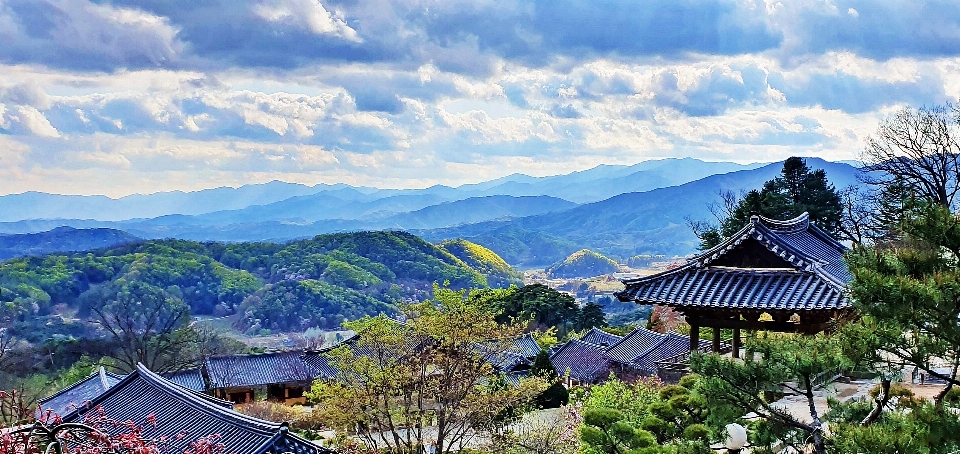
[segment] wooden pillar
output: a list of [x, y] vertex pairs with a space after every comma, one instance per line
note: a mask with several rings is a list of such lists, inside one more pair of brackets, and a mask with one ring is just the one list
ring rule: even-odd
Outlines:
[[732, 358], [738, 358], [740, 357], [741, 337], [740, 329], [735, 327], [733, 331], [732, 350]]
[[719, 353], [720, 349], [721, 339], [721, 328], [717, 327], [714, 327], [713, 330], [712, 351], [715, 353]]
[[694, 323], [690, 323], [690, 350], [695, 351], [699, 350], [699, 324]]

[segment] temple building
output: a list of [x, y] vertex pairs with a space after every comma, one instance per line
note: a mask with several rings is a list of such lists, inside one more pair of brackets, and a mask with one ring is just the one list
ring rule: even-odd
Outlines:
[[304, 353], [300, 351], [289, 351], [255, 354], [211, 357], [204, 363], [209, 381], [208, 390], [218, 397], [237, 403], [252, 401], [262, 396], [269, 400], [284, 403], [288, 405], [306, 403], [304, 394], [310, 387], [314, 379], [321, 376], [321, 372], [303, 360]]
[[[165, 439], [163, 450], [171, 452], [183, 452], [198, 438], [214, 435], [219, 435], [218, 442], [226, 446], [226, 452], [241, 454], [282, 453], [305, 454], [318, 454], [331, 452], [291, 433], [285, 423], [279, 424], [254, 418], [232, 410], [233, 403], [190, 390], [155, 374], [142, 365], [138, 365], [137, 369], [79, 405], [71, 405], [62, 416], [64, 422], [82, 422], [87, 411], [102, 407], [105, 414], [113, 420], [139, 423], [149, 419], [156, 421], [144, 429], [144, 437]], [[79, 388], [74, 385], [58, 395], [74, 394], [70, 399], [75, 402], [88, 394], [79, 395], [74, 392]], [[100, 373], [101, 377], [93, 377], [94, 381], [107, 380], [112, 382], [111, 376], [104, 379]], [[108, 429], [122, 431], [126, 426], [122, 424]]]
[[851, 278], [843, 258], [846, 248], [812, 223], [806, 213], [798, 217], [784, 222], [757, 216], [752, 217], [749, 224], [720, 244], [702, 253], [678, 268], [635, 279], [624, 280], [625, 290], [617, 293], [619, 301], [668, 306], [683, 314], [690, 327], [690, 350], [695, 350], [700, 344], [700, 327], [713, 328], [712, 351], [719, 351], [723, 348], [720, 336], [721, 329], [733, 329], [733, 355], [738, 358], [741, 341], [741, 330], [792, 332], [811, 334], [832, 329], [837, 321], [849, 315], [853, 311], [845, 289]]
[[87, 377], [60, 390], [53, 394], [38, 401], [38, 418], [44, 412], [48, 411], [56, 415], [64, 415], [100, 395], [122, 380], [125, 376], [108, 372], [101, 366]]

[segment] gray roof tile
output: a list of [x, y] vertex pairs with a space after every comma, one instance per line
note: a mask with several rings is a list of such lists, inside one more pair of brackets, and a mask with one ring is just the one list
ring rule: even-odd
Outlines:
[[318, 371], [300, 358], [305, 354], [301, 351], [290, 351], [260, 354], [213, 357], [206, 361], [206, 366], [211, 388], [251, 387], [292, 382], [308, 382], [320, 375]]
[[119, 375], [108, 372], [101, 366], [94, 371], [91, 375], [45, 398], [39, 400], [40, 411], [45, 412], [49, 410], [54, 414], [62, 416], [82, 406], [102, 394], [108, 389], [123, 379], [124, 375]]
[[607, 377], [611, 370], [612, 362], [600, 346], [584, 342], [578, 339], [571, 339], [554, 352], [550, 359], [557, 374], [563, 376], [569, 373], [570, 377], [584, 383], [594, 383]]
[[620, 342], [624, 337], [609, 333], [597, 328], [593, 328], [585, 334], [581, 339], [582, 341], [603, 346], [612, 346]]
[[[259, 454], [269, 451], [287, 451], [299, 454], [316, 454], [324, 450], [290, 433], [284, 425], [261, 420], [235, 412], [167, 380], [139, 365], [137, 369], [91, 402], [95, 406], [101, 406], [108, 417], [122, 421], [127, 420], [142, 424], [150, 414], [156, 418], [156, 428], [148, 427], [144, 434], [153, 437], [166, 436], [168, 441], [164, 448], [172, 452], [182, 452], [197, 438], [217, 434], [221, 437], [219, 441], [226, 446], [226, 451], [241, 454]], [[83, 412], [74, 411], [64, 417], [65, 422], [82, 421]], [[185, 432], [184, 438], [177, 436]]]
[[[726, 241], [694, 258], [681, 267], [653, 275], [624, 281], [626, 289], [616, 295], [623, 301], [633, 301], [643, 304], [659, 304], [677, 307], [731, 308], [765, 310], [835, 310], [851, 307], [844, 288], [851, 278], [843, 259], [844, 247], [810, 222], [805, 214], [789, 221], [777, 221], [758, 217]], [[792, 268], [746, 268], [712, 265], [745, 241], [755, 241], [790, 264]]]

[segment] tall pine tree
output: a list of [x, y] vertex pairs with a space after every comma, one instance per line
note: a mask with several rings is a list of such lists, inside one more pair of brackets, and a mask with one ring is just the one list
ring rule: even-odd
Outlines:
[[760, 190], [752, 190], [743, 195], [720, 222], [719, 226], [702, 229], [695, 228], [695, 232], [701, 240], [701, 249], [707, 249], [714, 246], [744, 227], [749, 221], [752, 214], [779, 220], [791, 219], [805, 212], [809, 213], [811, 221], [826, 232], [836, 234], [841, 218], [842, 208], [840, 195], [827, 178], [823, 169], [811, 170], [803, 158], [792, 157], [785, 160], [780, 176], [766, 182]]

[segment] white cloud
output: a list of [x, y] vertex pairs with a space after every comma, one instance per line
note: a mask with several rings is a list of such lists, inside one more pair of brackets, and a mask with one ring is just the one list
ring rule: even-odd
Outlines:
[[347, 24], [341, 14], [336, 15], [326, 10], [318, 0], [266, 0], [252, 7], [255, 14], [268, 22], [286, 24], [297, 27], [318, 35], [332, 35], [349, 41], [358, 42], [362, 41], [355, 30]]

